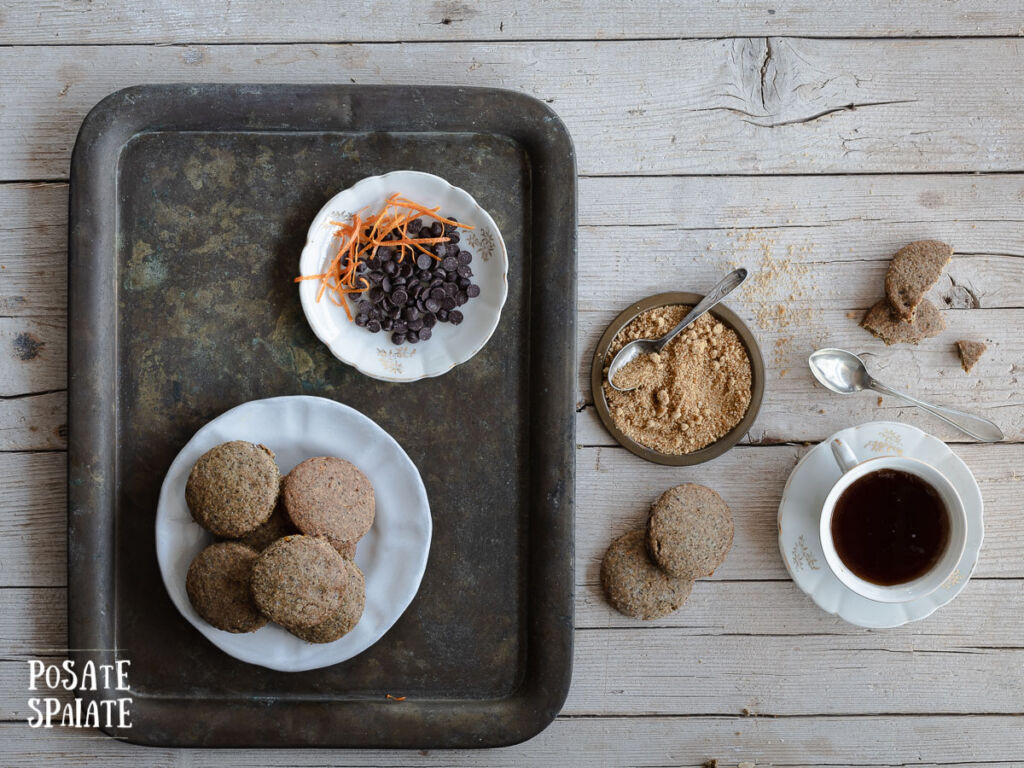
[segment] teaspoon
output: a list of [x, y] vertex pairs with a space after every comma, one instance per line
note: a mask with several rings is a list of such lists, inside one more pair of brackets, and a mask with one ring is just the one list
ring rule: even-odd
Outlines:
[[841, 349], [828, 348], [818, 350], [811, 354], [808, 361], [812, 373], [819, 383], [835, 393], [850, 394], [867, 389], [898, 398], [920, 407], [977, 440], [988, 442], [996, 442], [1003, 439], [1003, 434], [998, 426], [985, 418], [946, 407], [930, 404], [904, 393], [896, 391], [876, 380], [869, 374], [864, 363], [857, 355]]

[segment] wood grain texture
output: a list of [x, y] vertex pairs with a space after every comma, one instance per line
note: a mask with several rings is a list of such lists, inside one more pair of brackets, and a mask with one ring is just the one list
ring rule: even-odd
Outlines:
[[67, 306], [67, 220], [68, 184], [0, 184], [0, 317], [65, 315]]
[[1024, 5], [1018, 0], [1000, 4], [973, 0], [936, 4], [927, 0], [908, 0], [898, 4], [877, 0], [851, 5], [843, 1], [753, 3], [736, 0], [701, 4], [615, 1], [583, 4], [573, 0], [526, 4], [503, 0], [475, 3], [456, 0], [378, 0], [372, 3], [339, 4], [321, 0], [289, 5], [287, 14], [277, 6], [253, 0], [190, 1], [170, 4], [142, 0], [73, 2], [14, 0], [7, 3], [0, 28], [0, 44], [244, 42], [248, 43], [428, 40], [432, 41], [549, 39], [684, 38], [773, 35], [828, 37], [883, 37], [1019, 35]]
[[838, 718], [834, 717], [783, 718], [741, 717], [561, 718], [532, 741], [522, 745], [491, 751], [285, 750], [178, 750], [135, 746], [118, 742], [93, 731], [77, 733], [67, 730], [40, 731], [21, 723], [0, 724], [0, 743], [4, 743], [7, 768], [37, 768], [41, 765], [82, 766], [102, 765], [107, 768], [245, 768], [318, 768], [351, 766], [385, 768], [416, 766], [455, 768], [485, 765], [548, 768], [666, 768], [696, 768], [711, 758], [728, 768], [745, 762], [789, 768], [815, 768], [821, 766], [913, 765], [922, 768], [1019, 767], [1024, 741], [1019, 717], [994, 715], [965, 717], [933, 716], [898, 718], [885, 716]]
[[[490, 752], [195, 751], [135, 748], [94, 732], [34, 731], [21, 722], [0, 723], [0, 764], [16, 768], [57, 765], [157, 766], [502, 765], [696, 766], [713, 757], [723, 764], [1019, 766], [1024, 747], [1020, 718], [1021, 694], [1024, 553], [1019, 521], [1023, 444], [954, 446], [978, 477], [986, 503], [986, 543], [976, 576], [957, 600], [925, 621], [888, 631], [862, 631], [822, 612], [787, 579], [776, 548], [775, 514], [784, 479], [807, 447], [843, 426], [879, 417], [907, 421], [945, 438], [960, 438], [916, 411], [873, 397], [839, 399], [814, 386], [805, 370], [806, 353], [825, 342], [864, 352], [886, 382], [991, 416], [1015, 440], [1024, 440], [1024, 409], [1019, 378], [1024, 361], [1024, 172], [1024, 128], [1017, 117], [1024, 89], [1023, 2], [789, 2], [602, 3], [424, 0], [339, 4], [319, 0], [283, 7], [249, 0], [158, 2], [150, 0], [12, 0], [0, 12], [0, 510], [0, 721], [26, 716], [26, 657], [63, 653], [66, 642], [65, 461], [65, 448], [66, 184], [3, 184], [11, 180], [65, 179], [74, 136], [88, 108], [117, 87], [146, 82], [411, 82], [509, 87], [543, 98], [564, 118], [577, 144], [580, 172], [580, 293], [577, 559], [577, 661], [567, 714], [529, 744]], [[628, 302], [668, 287], [700, 290], [734, 262], [752, 266], [762, 277], [730, 303], [755, 330], [769, 365], [769, 396], [747, 443], [701, 468], [675, 469], [647, 465], [611, 443], [590, 407], [586, 375], [597, 335]], [[648, 504], [663, 488], [691, 479], [720, 489], [737, 516], [736, 544], [724, 566], [674, 615], [642, 626], [610, 610], [596, 581], [599, 558], [614, 535], [642, 521]], [[901, 244], [922, 237], [946, 238], [959, 253], [932, 295], [947, 310], [948, 331], [916, 349], [887, 349], [856, 327], [858, 316], [880, 293], [886, 257]], [[990, 350], [971, 377], [958, 370], [951, 342], [962, 335], [988, 339]]]
[[102, 97], [124, 86], [147, 82], [325, 82], [450, 84], [512, 88], [546, 100], [564, 119], [575, 140], [579, 171], [586, 175], [829, 173], [1022, 170], [1024, 125], [1014, 116], [1024, 93], [1024, 51], [1015, 38], [896, 41], [789, 38], [736, 38], [725, 40], [682, 40], [549, 42], [143, 47], [131, 46], [53, 47], [40, 57], [34, 48], [0, 47], [0, 102], [0, 181], [66, 178], [71, 145], [83, 117]]
[[0, 587], [47, 586], [65, 586], [67, 581], [66, 570], [66, 455], [62, 453], [0, 453], [0, 509], [4, 510], [0, 518]]

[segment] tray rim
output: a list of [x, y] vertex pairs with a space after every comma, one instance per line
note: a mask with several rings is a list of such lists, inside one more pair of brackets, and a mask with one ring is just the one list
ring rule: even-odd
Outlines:
[[[541, 594], [527, 593], [525, 678], [511, 695], [495, 699], [426, 699], [395, 704], [371, 699], [234, 699], [227, 714], [220, 701], [179, 697], [134, 697], [132, 712], [138, 728], [103, 730], [120, 740], [153, 746], [253, 747], [463, 748], [508, 746], [530, 739], [553, 721], [565, 701], [571, 680], [574, 621], [575, 369], [577, 199], [575, 152], [564, 124], [547, 104], [524, 94], [503, 89], [442, 86], [173, 84], [129, 86], [104, 98], [85, 116], [71, 158], [69, 207], [68, 622], [70, 657], [78, 663], [113, 661], [116, 619], [114, 514], [117, 484], [117, 402], [118, 388], [116, 270], [117, 169], [122, 148], [138, 134], [151, 131], [408, 132], [464, 132], [500, 134], [517, 142], [529, 157], [530, 179], [531, 266], [546, 259], [554, 266], [546, 281], [531, 280], [529, 396], [536, 426], [530, 430], [528, 582], [545, 585]], [[421, 113], [410, 123], [373, 105], [384, 95], [421, 98], [426, 91], [447, 101], [444, 115]], [[283, 707], [290, 722], [302, 721], [303, 732], [278, 735]], [[537, 456], [557, 443], [560, 462], [542, 462]], [[114, 698], [114, 693], [78, 692], [84, 698]], [[501, 111], [479, 109], [489, 99], [501, 104]], [[375, 731], [366, 722], [386, 726]]]

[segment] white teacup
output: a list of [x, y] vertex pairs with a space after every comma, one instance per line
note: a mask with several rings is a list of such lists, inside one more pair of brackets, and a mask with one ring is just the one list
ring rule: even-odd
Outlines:
[[[897, 456], [882, 456], [859, 461], [847, 445], [837, 439], [831, 443], [832, 452], [843, 473], [828, 493], [822, 508], [819, 531], [821, 543], [826, 562], [839, 580], [852, 591], [871, 600], [888, 603], [908, 602], [925, 596], [939, 588], [953, 573], [964, 551], [967, 533], [967, 519], [963, 502], [949, 479], [934, 467], [920, 460]], [[928, 484], [938, 493], [948, 512], [950, 528], [946, 549], [932, 568], [920, 577], [897, 585], [885, 586], [866, 581], [850, 571], [838, 555], [832, 537], [832, 519], [837, 501], [846, 489], [858, 479], [881, 469], [894, 469], [916, 476]]]

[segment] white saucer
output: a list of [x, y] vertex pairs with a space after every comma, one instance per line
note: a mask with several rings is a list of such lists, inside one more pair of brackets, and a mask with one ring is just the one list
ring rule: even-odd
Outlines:
[[[793, 581], [822, 609], [858, 626], [870, 628], [894, 627], [924, 618], [953, 599], [962, 591], [976, 566], [984, 535], [983, 502], [979, 487], [969, 468], [945, 443], [913, 426], [891, 422], [872, 422], [842, 430], [811, 449], [799, 462], [790, 475], [784, 490], [778, 513], [779, 543], [782, 558]], [[952, 576], [934, 593], [907, 603], [888, 604], [872, 601], [851, 591], [838, 580], [826, 564], [819, 539], [819, 521], [821, 508], [829, 490], [842, 473], [828, 448], [836, 437], [846, 443], [860, 460], [883, 455], [909, 456], [933, 465], [952, 482], [964, 503], [967, 515], [967, 540], [964, 552]]]
[[432, 174], [402, 170], [366, 178], [331, 198], [313, 219], [299, 262], [299, 274], [306, 275], [320, 274], [336, 253], [340, 244], [331, 221], [351, 221], [353, 213], [365, 209], [376, 212], [395, 191], [431, 207], [440, 205], [440, 213], [476, 228], [461, 235], [466, 248], [472, 253], [473, 282], [480, 286], [481, 294], [460, 307], [466, 319], [458, 326], [439, 322], [433, 329], [432, 339], [422, 343], [394, 345], [388, 332], [372, 333], [349, 320], [344, 310], [325, 298], [315, 301], [320, 282], [313, 280], [300, 282], [298, 288], [304, 313], [313, 331], [335, 357], [370, 377], [388, 382], [409, 382], [440, 375], [469, 360], [487, 343], [497, 326], [507, 295], [508, 256], [504, 241], [492, 217], [465, 191]]
[[[157, 557], [163, 581], [174, 604], [185, 618], [222, 651], [243, 661], [281, 671], [303, 671], [336, 664], [358, 655], [379, 640], [400, 617], [417, 593], [429, 554], [432, 524], [427, 495], [418, 470], [400, 445], [374, 421], [346, 405], [320, 397], [290, 396], [251, 401], [223, 413], [202, 427], [177, 455], [163, 482], [156, 517]], [[233, 439], [260, 443], [272, 450], [283, 475], [304, 459], [316, 456], [336, 456], [352, 462], [367, 475], [374, 487], [376, 510], [373, 526], [357, 545], [355, 561], [366, 577], [366, 599], [364, 613], [352, 631], [333, 643], [310, 644], [272, 623], [253, 633], [235, 634], [214, 628], [195, 612], [186, 594], [185, 577], [192, 559], [215, 538], [193, 521], [185, 500], [184, 487], [194, 462], [211, 447]]]

